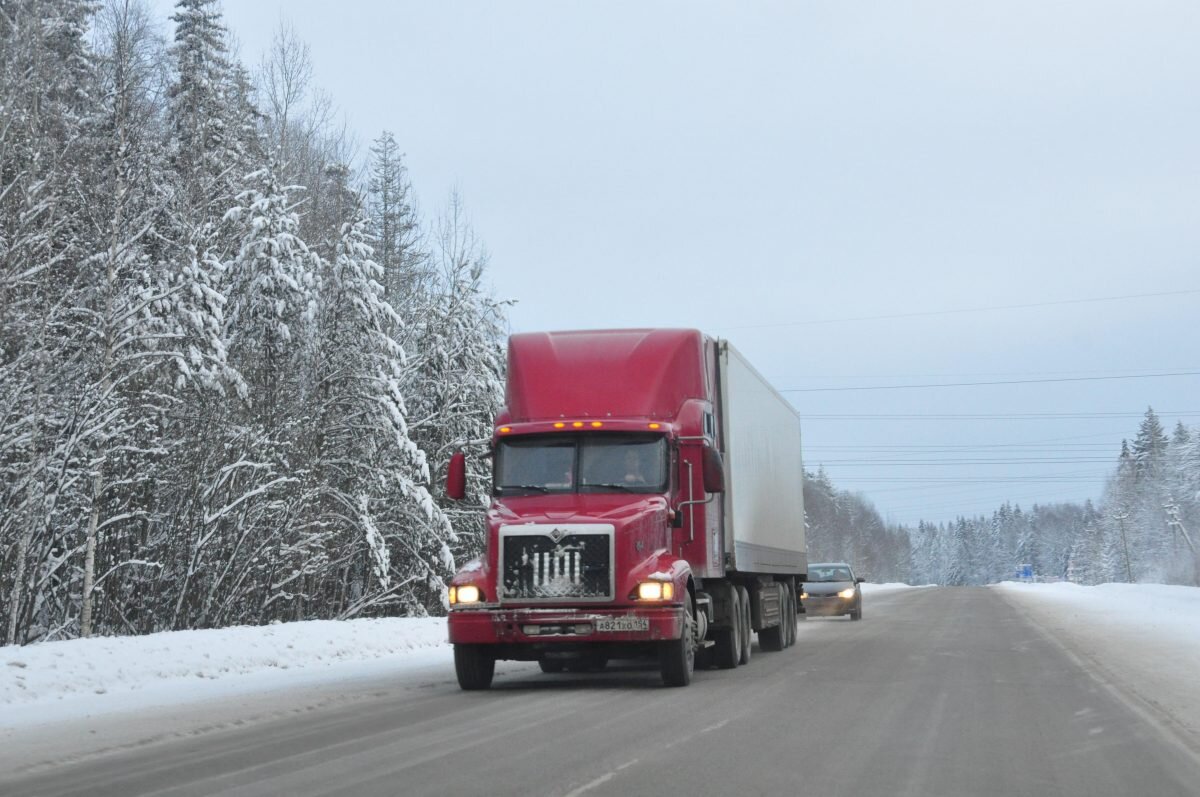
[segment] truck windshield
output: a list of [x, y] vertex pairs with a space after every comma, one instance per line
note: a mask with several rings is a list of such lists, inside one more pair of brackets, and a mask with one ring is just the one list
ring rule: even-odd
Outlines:
[[500, 495], [576, 492], [596, 493], [611, 492], [654, 493], [665, 491], [667, 480], [667, 449], [665, 439], [661, 436], [594, 434], [503, 439], [497, 447], [495, 463], [495, 494]]

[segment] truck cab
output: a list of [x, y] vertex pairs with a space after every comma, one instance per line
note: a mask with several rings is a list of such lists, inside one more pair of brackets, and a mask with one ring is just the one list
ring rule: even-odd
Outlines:
[[[449, 628], [459, 682], [465, 690], [489, 687], [497, 659], [537, 660], [545, 671], [600, 668], [611, 658], [657, 657], [665, 684], [681, 686], [691, 682], [697, 653], [717, 645], [708, 632], [727, 618], [707, 585], [720, 587], [728, 575], [723, 494], [726, 489], [717, 342], [695, 330], [616, 330], [512, 335], [509, 344], [506, 406], [496, 418], [492, 442], [493, 474], [484, 554], [461, 569], [451, 582]], [[451, 462], [446, 491], [453, 497], [463, 497], [465, 459], [457, 453]], [[780, 593], [772, 618], [780, 625], [785, 597]], [[748, 650], [748, 630], [738, 630]]]

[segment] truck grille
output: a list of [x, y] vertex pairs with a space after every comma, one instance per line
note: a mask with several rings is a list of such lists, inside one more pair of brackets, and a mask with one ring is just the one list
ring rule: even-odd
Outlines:
[[612, 600], [612, 526], [599, 524], [575, 524], [560, 526], [506, 526], [501, 529], [501, 567], [502, 579], [501, 600], [528, 602], [564, 600], [595, 601]]

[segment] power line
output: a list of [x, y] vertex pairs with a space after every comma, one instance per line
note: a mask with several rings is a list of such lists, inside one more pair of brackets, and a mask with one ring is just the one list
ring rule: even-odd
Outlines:
[[822, 466], [851, 467], [857, 468], [868, 467], [945, 467], [969, 465], [978, 466], [1058, 464], [1083, 464], [1116, 463], [1116, 457], [1025, 457], [1023, 458], [989, 459], [949, 459], [927, 460], [887, 459], [827, 459], [819, 461]]
[[1200, 371], [1177, 372], [1148, 374], [1130, 374], [1106, 376], [1058, 378], [1044, 379], [991, 381], [904, 385], [886, 385], [792, 389], [783, 389], [778, 392], [787, 393], [833, 392], [852, 391], [908, 389], [976, 386], [982, 386], [1095, 381], [1186, 376], [1199, 376]]
[[[1079, 420], [1141, 418], [1146, 414], [1142, 412], [1078, 412], [1056, 413], [871, 413], [805, 413], [802, 419], [809, 420], [961, 420], [965, 421], [978, 420]], [[1190, 411], [1171, 411], [1155, 412], [1160, 417], [1181, 417], [1200, 416], [1200, 409]]]
[[1188, 289], [1186, 290], [1061, 300], [1033, 303], [942, 310], [829, 319], [812, 319], [797, 321], [718, 327], [723, 330], [739, 330], [818, 325], [823, 324], [883, 320], [889, 320], [971, 313], [1047, 307], [1137, 299], [1196, 294], [1200, 293], [1200, 289]]
[[941, 378], [992, 377], [1025, 377], [1083, 375], [1101, 375], [1131, 373], [1149, 373], [1162, 371], [1187, 370], [1186, 366], [1159, 366], [1137, 368], [1131, 367], [1100, 369], [1096, 368], [1075, 370], [1059, 369], [1040, 371], [1010, 371], [964, 372], [904, 373], [863, 374], [859, 373], [806, 373], [804, 378], [821, 379], [918, 379]]
[[[1009, 443], [975, 444], [969, 444], [964, 447], [972, 448], [1001, 448], [1040, 445], [1054, 443], [1083, 446], [1092, 445], [1110, 445], [1114, 437], [1109, 432], [1051, 438], [1041, 438], [1037, 440], [1027, 440]], [[955, 447], [950, 444], [934, 443], [910, 443], [908, 444], [894, 444], [898, 446], [910, 445], [915, 446], [946, 447]], [[829, 443], [823, 445], [830, 446], [844, 445], [855, 446], [873, 446], [877, 444], [872, 443], [860, 443], [856, 441], [852, 443]], [[1065, 441], [1094, 440], [1098, 438], [1105, 438], [1106, 443], [1087, 443], [1067, 442]], [[822, 446], [814, 443], [811, 447], [806, 445], [805, 450]], [[878, 444], [883, 447], [890, 444]]]

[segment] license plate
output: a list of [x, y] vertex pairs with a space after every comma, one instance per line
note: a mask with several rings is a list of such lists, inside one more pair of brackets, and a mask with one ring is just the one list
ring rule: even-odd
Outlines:
[[621, 617], [604, 617], [595, 619], [595, 627], [597, 632], [633, 632], [649, 630], [649, 618], [637, 616], [623, 616]]

